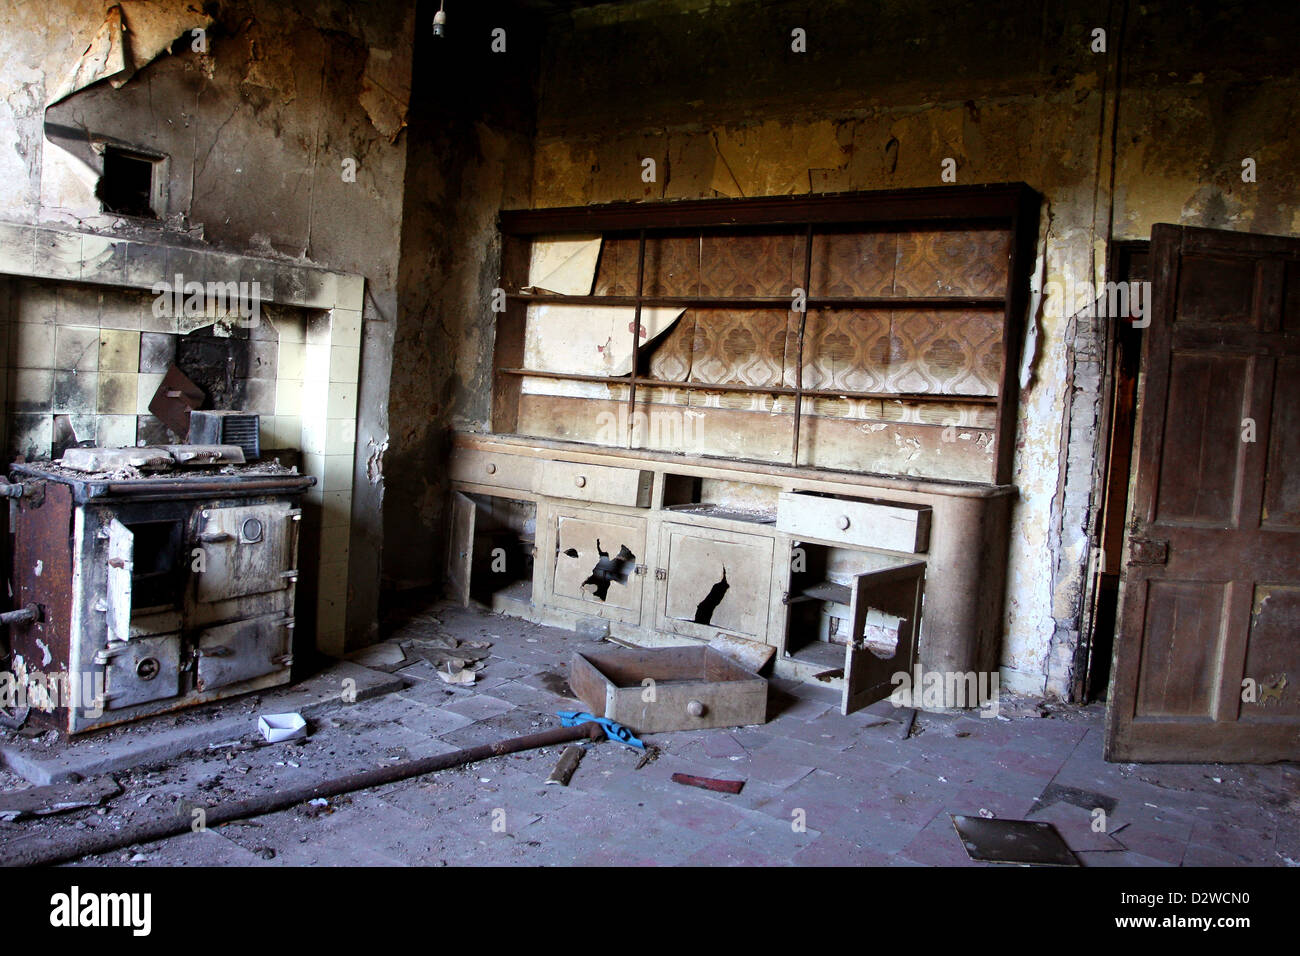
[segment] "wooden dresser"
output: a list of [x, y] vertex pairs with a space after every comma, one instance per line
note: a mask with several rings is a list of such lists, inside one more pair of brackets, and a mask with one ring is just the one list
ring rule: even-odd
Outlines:
[[846, 710], [888, 694], [891, 674], [921, 668], [946, 674], [990, 673], [998, 666], [1018, 392], [1017, 371], [1037, 226], [1038, 197], [1022, 183], [808, 197], [645, 203], [503, 212], [501, 282], [491, 298], [496, 321], [490, 433], [458, 435], [449, 475], [454, 493], [448, 579], [456, 596], [563, 627], [591, 621], [618, 639], [645, 645], [709, 641], [721, 634], [774, 646], [777, 674], [840, 685]]
[[[988, 672], [996, 669], [1002, 616], [1009, 510], [1014, 487], [804, 471], [782, 466], [730, 463], [649, 452], [614, 452], [558, 442], [461, 434], [456, 437], [451, 460], [453, 515], [448, 574], [454, 596], [540, 623], [572, 628], [588, 617], [606, 622], [612, 637], [640, 645], [661, 646], [706, 642], [721, 633], [775, 646], [775, 674], [808, 681], [844, 667], [844, 646], [829, 629], [846, 635], [851, 586], [921, 564], [925, 604], [919, 620], [919, 663], [926, 672]], [[833, 675], [822, 682], [844, 690], [847, 677]], [[911, 664], [892, 662], [890, 674]], [[596, 570], [603, 562], [608, 569], [602, 581]]]

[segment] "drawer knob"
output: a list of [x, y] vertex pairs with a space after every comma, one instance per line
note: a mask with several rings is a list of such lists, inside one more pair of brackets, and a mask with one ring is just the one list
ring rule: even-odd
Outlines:
[[839, 516], [837, 523], [840, 530], [847, 530], [850, 526], [850, 520], [848, 516]]
[[497, 469], [496, 465], [490, 462], [485, 465], [485, 470], [488, 475], [492, 475], [496, 473]]
[[700, 701], [692, 699], [688, 702], [686, 710], [691, 717], [702, 717], [707, 711], [706, 705]]
[[576, 486], [580, 488], [585, 487], [587, 482], [585, 476], [579, 475], [574, 478], [574, 482]]

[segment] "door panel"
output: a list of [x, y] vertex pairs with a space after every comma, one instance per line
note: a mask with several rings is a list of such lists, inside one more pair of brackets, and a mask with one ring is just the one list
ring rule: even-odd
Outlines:
[[860, 574], [856, 577], [852, 591], [850, 610], [851, 629], [846, 650], [841, 713], [846, 715], [887, 697], [898, 686], [892, 676], [898, 673], [912, 674], [916, 657], [922, 607], [925, 564], [918, 562], [899, 567]]
[[584, 511], [581, 517], [561, 512], [555, 518], [552, 592], [557, 604], [567, 608], [632, 624], [639, 624], [644, 575], [637, 570], [645, 565], [646, 522], [644, 518]]
[[1300, 695], [1295, 684], [1300, 680], [1295, 668], [1297, 637], [1297, 623], [1300, 619], [1300, 587], [1293, 585], [1260, 584], [1255, 588], [1244, 673], [1253, 677], [1257, 684], [1254, 699], [1241, 702], [1242, 719], [1268, 720], [1276, 716], [1300, 717]]
[[99, 653], [98, 658], [104, 665], [104, 689], [106, 709], [118, 709], [177, 696], [181, 693], [180, 659], [181, 641], [179, 633], [135, 639], [127, 643], [115, 643]]
[[286, 501], [256, 505], [205, 509], [200, 516], [198, 539], [204, 553], [204, 570], [198, 574], [197, 597], [200, 602], [210, 603], [232, 598], [281, 590], [288, 587], [295, 570], [297, 522], [290, 519], [298, 512]]
[[282, 615], [272, 615], [210, 628], [199, 634], [196, 642], [198, 655], [196, 687], [200, 692], [242, 682], [287, 668], [291, 664], [290, 649], [293, 619]]
[[[1119, 624], [1107, 721], [1107, 759], [1131, 761], [1270, 761], [1300, 757], [1300, 478], [1296, 477], [1300, 407], [1300, 297], [1284, 286], [1300, 260], [1300, 240], [1159, 225], [1152, 230], [1153, 293], [1151, 326], [1146, 330]], [[1251, 700], [1242, 688], [1257, 688], [1264, 698]]]
[[1285, 293], [1281, 323], [1282, 330], [1290, 334], [1300, 334], [1300, 262], [1293, 262], [1286, 263], [1284, 272], [1285, 278]]
[[1251, 362], [1247, 357], [1175, 352], [1170, 362], [1170, 382], [1158, 501], [1159, 519], [1222, 523], [1232, 520], [1238, 471], [1238, 456], [1230, 452], [1239, 450], [1243, 406]]
[[1300, 530], [1300, 357], [1284, 357], [1279, 360], [1273, 400], [1273, 419], [1270, 430], [1267, 472], [1265, 481], [1264, 510], [1261, 523], [1266, 528], [1291, 529]]
[[452, 492], [452, 511], [448, 552], [448, 596], [465, 608], [469, 605], [476, 518], [476, 508], [472, 499], [459, 492]]
[[1248, 258], [1225, 258], [1196, 255], [1182, 256], [1178, 285], [1178, 321], [1186, 323], [1208, 323], [1237, 325], [1245, 327], [1253, 326], [1253, 309], [1255, 274], [1255, 261]]
[[667, 572], [660, 589], [656, 626], [660, 629], [707, 639], [720, 631], [764, 642], [767, 632], [774, 540], [769, 537], [668, 523], [662, 527], [659, 564]]
[[1223, 588], [1198, 582], [1152, 581], [1148, 586], [1145, 621], [1146, 639], [1143, 644], [1139, 683], [1139, 711], [1148, 716], [1205, 716], [1213, 713], [1215, 686], [1201, 678], [1216, 667], [1222, 624], [1224, 600]]

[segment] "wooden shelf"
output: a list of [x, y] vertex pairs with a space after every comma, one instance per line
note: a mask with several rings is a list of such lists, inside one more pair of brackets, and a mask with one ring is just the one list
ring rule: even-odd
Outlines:
[[562, 380], [591, 382], [615, 385], [630, 385], [632, 381], [631, 376], [608, 376], [580, 373], [570, 373], [534, 370], [519, 368], [504, 368], [498, 370], [501, 374], [517, 376], [535, 377]]
[[849, 587], [828, 581], [822, 581], [801, 589], [790, 597], [787, 603], [792, 604], [804, 601], [823, 601], [848, 606], [851, 602], [851, 591]]
[[924, 393], [893, 393], [859, 392], [844, 390], [812, 390], [806, 389], [801, 392], [804, 397], [829, 398], [877, 399], [885, 401], [897, 401], [901, 403], [972, 404], [996, 406], [998, 402], [997, 396]]
[[837, 665], [842, 666], [845, 658], [845, 646], [837, 643], [814, 640], [793, 651], [787, 652], [786, 656], [791, 659], [799, 661], [818, 665], [831, 669], [835, 669]]
[[[565, 295], [515, 292], [507, 294], [507, 299], [532, 304], [607, 306], [634, 307], [638, 304], [655, 307], [718, 308], [770, 308], [791, 312], [792, 296], [756, 297], [596, 295]], [[919, 297], [890, 296], [886, 297], [807, 297], [807, 310], [828, 309], [888, 309], [909, 310], [982, 308], [1001, 311], [1005, 308], [1005, 296], [953, 296]]]
[[[501, 285], [509, 306], [497, 317], [491, 428], [496, 433], [520, 432], [521, 415], [530, 418], [526, 430], [569, 438], [591, 430], [584, 421], [565, 427], [543, 420], [567, 407], [561, 400], [524, 402], [523, 376], [624, 387], [605, 404], [625, 404], [631, 417], [645, 401], [641, 388], [710, 393], [781, 397], [781, 424], [790, 421], [788, 454], [776, 448], [784, 438], [733, 406], [707, 410], [700, 428], [738, 431], [726, 445], [738, 456], [818, 467], [914, 468], [876, 436], [867, 434], [856, 451], [857, 436], [836, 416], [814, 415], [805, 403], [841, 399], [892, 403], [889, 409], [925, 408], [941, 419], [945, 409], [978, 409], [991, 442], [963, 443], [941, 458], [935, 423], [897, 423], [922, 443], [922, 468], [936, 476], [1007, 484], [1012, 473], [1021, 341], [1037, 237], [1040, 197], [1021, 182], [994, 185], [794, 197], [623, 203], [553, 209], [502, 211]], [[625, 309], [694, 309], [705, 324], [727, 311], [765, 313], [764, 335], [775, 313], [784, 329], [789, 379], [778, 374], [773, 386], [654, 380], [642, 360], [652, 348], [629, 323], [630, 374], [622, 377], [524, 370], [529, 305]], [[902, 336], [914, 327], [971, 321], [991, 334], [1000, 326], [1001, 338], [992, 341], [1002, 363], [978, 374], [980, 394], [902, 393], [807, 387], [808, 349], [823, 349], [816, 320], [791, 309], [793, 288], [807, 289], [806, 309], [838, 323], [852, 339], [860, 326], [849, 310], [875, 311], [886, 326], [897, 317]], [[880, 289], [880, 282], [831, 286], [821, 270], [832, 250], [818, 236], [953, 232], [960, 245], [936, 262], [925, 250], [913, 250], [911, 280], [884, 287], [927, 292], [922, 295], [827, 295], [827, 290]], [[776, 282], [761, 286], [730, 283], [730, 289], [789, 287], [776, 295], [715, 295], [703, 252], [656, 258], [653, 243], [666, 236], [710, 237], [725, 243], [736, 237], [778, 235], [793, 241], [779, 245], [794, 260]], [[602, 246], [594, 284], [577, 288], [618, 289], [623, 295], [555, 295], [529, 283], [533, 242], [562, 235], [620, 240], [618, 248]], [[768, 246], [737, 247], [735, 268], [741, 275], [755, 257], [772, 257]], [[856, 343], [852, 351], [854, 365], [871, 367], [874, 361]], [[674, 277], [673, 291], [694, 290], [695, 294], [665, 294], [664, 268]], [[730, 358], [718, 378], [739, 377]], [[993, 245], [967, 233], [1000, 233]], [[943, 282], [964, 294], [934, 295]], [[884, 422], [886, 413], [875, 411], [862, 418]], [[999, 287], [1001, 294], [974, 294]], [[906, 361], [923, 361], [909, 352]]]
[[737, 384], [716, 384], [686, 381], [669, 381], [643, 377], [622, 376], [618, 377], [533, 370], [518, 368], [507, 368], [498, 370], [507, 375], [630, 386], [713, 392], [763, 394], [793, 396], [801, 393], [804, 397], [870, 399], [909, 403], [998, 405], [998, 397], [994, 395], [978, 395], [917, 393], [870, 392], [828, 389], [819, 390], [807, 389], [800, 390], [784, 386], [756, 386]]
[[666, 505], [662, 510], [671, 514], [763, 525], [776, 525], [776, 515], [756, 512], [743, 511], [710, 504], [696, 503], [692, 504]]
[[885, 223], [891, 227], [932, 222], [947, 223], [956, 219], [995, 226], [1011, 226], [1033, 200], [1035, 212], [1037, 196], [1023, 183], [1016, 183], [940, 186], [851, 193], [648, 202], [627, 201], [596, 205], [534, 209], [504, 210], [500, 213], [501, 232], [515, 236], [538, 236], [558, 233], [631, 232], [640, 229], [675, 230], [748, 226], [766, 228], [795, 227], [810, 224], [852, 224]]

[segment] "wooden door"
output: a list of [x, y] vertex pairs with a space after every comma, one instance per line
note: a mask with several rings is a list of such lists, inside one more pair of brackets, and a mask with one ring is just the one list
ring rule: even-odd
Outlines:
[[899, 673], [913, 675], [923, 598], [925, 563], [917, 562], [901, 566], [856, 575], [851, 591], [849, 640], [846, 646], [841, 713], [846, 715], [889, 696], [899, 684], [892, 678]]
[[1107, 723], [1106, 755], [1109, 760], [1263, 762], [1300, 757], [1300, 240], [1157, 224], [1152, 231], [1153, 292], [1151, 326], [1146, 330], [1118, 632]]
[[464, 607], [469, 606], [476, 521], [476, 507], [474, 501], [466, 495], [459, 492], [452, 492], [451, 499], [452, 509], [447, 569], [448, 597]]

